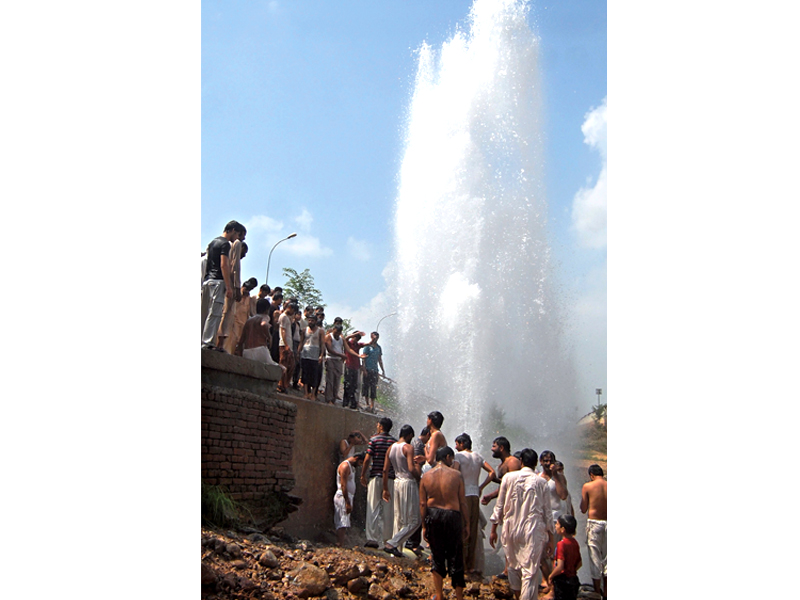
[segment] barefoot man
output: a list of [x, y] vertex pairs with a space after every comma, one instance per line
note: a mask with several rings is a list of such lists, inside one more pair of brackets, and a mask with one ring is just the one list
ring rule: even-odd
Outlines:
[[454, 460], [454, 452], [449, 446], [438, 449], [435, 457], [436, 465], [422, 476], [420, 487], [420, 509], [422, 524], [422, 535], [430, 546], [432, 558], [432, 573], [435, 591], [432, 600], [443, 600], [443, 579], [446, 574], [450, 575], [457, 600], [463, 600], [463, 591], [465, 586], [463, 552], [463, 540], [468, 534], [466, 522], [462, 517], [466, 512], [466, 504], [463, 480], [459, 472], [452, 467]]
[[[480, 487], [479, 492], [490, 483], [494, 481], [499, 484], [506, 473], [522, 469], [521, 461], [510, 453], [510, 442], [503, 436], [499, 436], [493, 441], [491, 449], [493, 458], [498, 458], [501, 462], [496, 473], [490, 473]], [[486, 505], [498, 496], [499, 492], [499, 488], [493, 492], [485, 495], [481, 500], [481, 504]]]
[[[591, 575], [595, 592], [600, 593], [607, 597], [607, 485], [602, 469], [599, 465], [595, 464], [589, 467], [588, 472], [590, 481], [583, 485], [580, 509], [582, 513], [587, 513], [587, 545], [589, 550]], [[602, 593], [600, 585], [600, 578], [602, 574]]]
[[366, 452], [354, 454], [342, 461], [337, 470], [337, 490], [334, 497], [334, 523], [337, 539], [337, 544], [341, 547], [345, 545], [347, 536], [347, 531], [350, 527], [350, 515], [352, 511], [352, 504], [355, 491], [355, 467], [363, 464]]
[[537, 600], [537, 584], [541, 559], [552, 554], [554, 529], [546, 482], [534, 472], [538, 458], [534, 450], [527, 448], [521, 451], [522, 469], [505, 474], [502, 479], [496, 504], [490, 520], [492, 524], [489, 543], [493, 549], [498, 541], [497, 529], [501, 528], [500, 538], [506, 557], [509, 584], [516, 600]]

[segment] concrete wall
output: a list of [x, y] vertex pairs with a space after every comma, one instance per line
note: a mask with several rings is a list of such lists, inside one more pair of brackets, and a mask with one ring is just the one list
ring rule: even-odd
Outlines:
[[[279, 488], [303, 499], [299, 509], [280, 524], [291, 535], [312, 540], [333, 534], [333, 504], [339, 442], [354, 430], [359, 430], [368, 438], [376, 432], [377, 416], [292, 396], [274, 394], [281, 369], [215, 351], [203, 350], [201, 354], [201, 423], [201, 477], [208, 484], [224, 482], [235, 498], [257, 504], [265, 492]], [[366, 491], [358, 483], [352, 518], [353, 528], [363, 528], [366, 506]]]
[[[297, 418], [295, 430], [295, 443], [292, 464], [296, 482], [292, 494], [302, 497], [304, 501], [297, 511], [281, 524], [290, 534], [313, 540], [326, 531], [333, 531], [333, 496], [336, 490], [336, 469], [339, 463], [338, 445], [352, 430], [359, 430], [368, 438], [375, 434], [378, 416], [298, 398], [291, 398], [297, 409]], [[366, 491], [357, 480], [351, 524], [355, 528], [363, 528], [365, 522], [366, 500]], [[360, 477], [360, 469], [355, 476]], [[366, 450], [365, 446], [357, 450]]]

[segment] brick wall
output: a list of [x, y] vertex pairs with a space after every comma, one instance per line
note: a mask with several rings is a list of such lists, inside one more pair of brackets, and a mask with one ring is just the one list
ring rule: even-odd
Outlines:
[[201, 389], [201, 478], [205, 484], [225, 486], [232, 499], [246, 503], [254, 513], [267, 507], [266, 499], [269, 494], [291, 491], [295, 484], [292, 468], [292, 456], [297, 408], [293, 403], [234, 389], [219, 387], [203, 383]]

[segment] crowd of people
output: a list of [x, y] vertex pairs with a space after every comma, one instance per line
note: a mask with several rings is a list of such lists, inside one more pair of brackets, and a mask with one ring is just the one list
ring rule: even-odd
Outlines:
[[[356, 485], [356, 468], [361, 467], [360, 482], [367, 490], [365, 547], [377, 549], [401, 558], [406, 547], [419, 557], [423, 556], [422, 539], [429, 547], [435, 600], [442, 600], [443, 579], [449, 575], [458, 600], [462, 600], [467, 577], [481, 577], [484, 563], [484, 528], [490, 522], [489, 546], [503, 545], [506, 563], [505, 576], [517, 600], [536, 600], [541, 588], [546, 599], [576, 599], [579, 589], [578, 571], [582, 566], [581, 549], [575, 537], [577, 522], [562, 463], [548, 449], [539, 454], [528, 447], [512, 455], [510, 441], [501, 435], [491, 443], [492, 458], [500, 460], [495, 468], [472, 448], [472, 438], [465, 432], [454, 439], [455, 451], [449, 446], [441, 429], [445, 417], [434, 410], [417, 437], [411, 425], [402, 425], [396, 440], [391, 434], [393, 421], [385, 416], [378, 421], [375, 434], [369, 440], [356, 430], [341, 442], [334, 503], [334, 524], [339, 545], [346, 544]], [[588, 467], [589, 481], [582, 486], [579, 510], [587, 516], [587, 556], [595, 592], [607, 596], [606, 561], [606, 509], [607, 483], [599, 464]], [[479, 507], [495, 502], [488, 523]], [[493, 484], [498, 486], [482, 496], [484, 489]], [[366, 451], [356, 452], [359, 445], [367, 445]], [[483, 470], [487, 476], [480, 482]]]
[[240, 356], [263, 363], [280, 365], [282, 373], [277, 392], [286, 393], [289, 389], [302, 390], [306, 399], [336, 403], [342, 386], [342, 405], [346, 408], [359, 409], [358, 392], [360, 388], [365, 410], [374, 413], [379, 377], [385, 375], [378, 332], [371, 332], [368, 343], [366, 332], [356, 331], [345, 335], [342, 318], [336, 317], [331, 326], [326, 326], [323, 306], [301, 306], [295, 297], [284, 298], [282, 287], [271, 288], [266, 284], [261, 285], [256, 295], [251, 295], [259, 284], [254, 277], [241, 283], [241, 261], [247, 254], [246, 228], [236, 221], [230, 221], [225, 227], [222, 235], [213, 240], [201, 257], [201, 281], [202, 347]]

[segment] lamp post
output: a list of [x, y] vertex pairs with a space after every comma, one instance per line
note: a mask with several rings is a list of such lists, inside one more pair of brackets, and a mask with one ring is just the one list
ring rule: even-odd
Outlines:
[[595, 392], [598, 398], [597, 406], [598, 404], [598, 407], [601, 403], [602, 388], [596, 388], [596, 392]]
[[385, 318], [396, 315], [398, 313], [394, 312], [396, 313], [392, 313], [383, 317], [379, 320], [375, 330], [377, 333], [380, 324]]
[[266, 285], [268, 283], [268, 279], [269, 269], [271, 258], [272, 253], [277, 245], [286, 240], [296, 237], [298, 233], [291, 233], [290, 235], [282, 239], [275, 243], [271, 250], [269, 254], [265, 282]]

